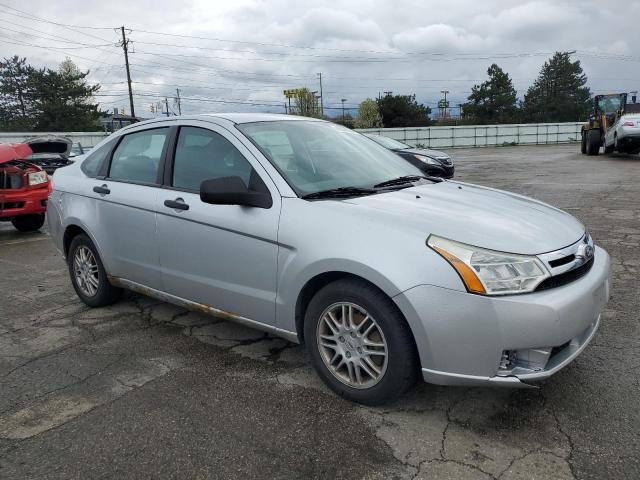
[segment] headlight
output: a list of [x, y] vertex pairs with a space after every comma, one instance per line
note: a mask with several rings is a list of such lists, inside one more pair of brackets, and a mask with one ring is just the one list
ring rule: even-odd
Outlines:
[[414, 157], [419, 160], [430, 165], [434, 165], [441, 166], [442, 164], [438, 161], [430, 157], [422, 155], [414, 154]]
[[28, 181], [30, 186], [46, 183], [48, 180], [48, 176], [46, 172], [44, 171], [38, 171], [40, 172], [29, 173], [28, 176]]
[[545, 279], [551, 275], [542, 262], [535, 256], [512, 254], [479, 248], [432, 235], [427, 239], [427, 245], [444, 257], [453, 267], [460, 276], [469, 292], [488, 295], [500, 295], [532, 292]]

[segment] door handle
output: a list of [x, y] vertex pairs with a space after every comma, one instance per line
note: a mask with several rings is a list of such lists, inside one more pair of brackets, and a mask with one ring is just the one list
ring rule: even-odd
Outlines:
[[178, 198], [174, 200], [166, 200], [164, 201], [164, 205], [169, 208], [180, 210], [189, 210], [189, 205], [185, 203], [183, 199], [182, 198]]
[[110, 194], [110, 190], [106, 184], [101, 185], [103, 186], [97, 186], [93, 187], [93, 191], [96, 193], [103, 195], [105, 195]]

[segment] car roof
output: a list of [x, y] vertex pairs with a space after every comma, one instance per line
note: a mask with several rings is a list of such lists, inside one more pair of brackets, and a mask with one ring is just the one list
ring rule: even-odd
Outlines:
[[203, 114], [202, 117], [216, 117], [225, 119], [237, 124], [254, 122], [277, 121], [289, 120], [290, 121], [299, 121], [303, 120], [312, 121], [323, 121], [320, 119], [300, 116], [281, 114], [255, 113], [217, 113], [213, 114]]
[[282, 121], [311, 121], [324, 122], [325, 120], [309, 117], [280, 114], [256, 113], [213, 113], [209, 114], [186, 115], [156, 118], [134, 123], [117, 131], [124, 132], [141, 126], [173, 121], [180, 120], [194, 120], [207, 121], [216, 123], [229, 122], [235, 124], [239, 124], [257, 122]]

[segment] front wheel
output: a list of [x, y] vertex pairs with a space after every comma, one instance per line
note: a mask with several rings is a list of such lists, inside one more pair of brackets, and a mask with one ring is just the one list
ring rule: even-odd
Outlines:
[[587, 142], [586, 135], [584, 131], [582, 131], [581, 134], [581, 152], [582, 154], [586, 154], [587, 152]]
[[24, 215], [13, 217], [11, 221], [13, 225], [18, 231], [23, 232], [30, 232], [38, 230], [43, 226], [45, 219], [45, 214], [32, 214], [30, 215]]
[[91, 307], [102, 307], [114, 303], [120, 295], [121, 290], [111, 285], [108, 280], [103, 264], [91, 239], [86, 234], [80, 234], [72, 239], [67, 256], [69, 272], [73, 286], [77, 294], [84, 303]]
[[602, 139], [599, 130], [593, 130], [587, 131], [587, 155], [598, 155], [600, 148], [602, 144]]
[[335, 393], [347, 399], [367, 405], [378, 405], [391, 401], [410, 388], [415, 382], [419, 369], [419, 363], [412, 334], [405, 320], [393, 302], [380, 290], [362, 281], [348, 279], [334, 282], [321, 289], [311, 300], [305, 316], [305, 340], [313, 366], [320, 377]]

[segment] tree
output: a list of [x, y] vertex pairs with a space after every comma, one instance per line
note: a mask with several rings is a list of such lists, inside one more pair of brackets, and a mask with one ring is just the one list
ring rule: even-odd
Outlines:
[[321, 114], [318, 104], [318, 100], [314, 92], [312, 92], [306, 88], [300, 88], [302, 89], [297, 89], [294, 95], [294, 104], [290, 110], [291, 114], [309, 117], [320, 118]]
[[34, 129], [38, 131], [87, 131], [94, 130], [100, 114], [97, 103], [93, 103], [93, 94], [99, 90], [100, 85], [88, 85], [85, 79], [90, 72], [81, 72], [73, 62], [68, 58], [60, 64], [57, 71], [46, 69], [35, 70], [30, 79], [36, 102], [36, 107], [39, 113], [36, 124]]
[[531, 122], [554, 122], [577, 121], [585, 119], [589, 114], [591, 102], [591, 93], [589, 88], [585, 86], [587, 82], [587, 78], [582, 69], [579, 61], [572, 62], [568, 52], [556, 52], [553, 57], [542, 66], [540, 73], [534, 84], [530, 87], [525, 95], [522, 107], [524, 118]]
[[366, 98], [359, 106], [354, 124], [356, 128], [377, 128], [383, 126], [382, 117], [380, 113], [379, 107], [377, 102], [370, 98]]
[[87, 85], [86, 78], [89, 72], [81, 72], [69, 58], [61, 63], [57, 71], [49, 69], [36, 69], [26, 63], [26, 59], [15, 56], [0, 63], [0, 129], [5, 130], [50, 131], [90, 131], [96, 129], [99, 116], [98, 105], [93, 102], [93, 94], [99, 90], [100, 85]]
[[486, 124], [489, 123], [508, 123], [516, 121], [518, 111], [517, 102], [517, 94], [509, 75], [505, 72], [496, 64], [492, 64], [487, 71], [489, 79], [479, 85], [472, 86], [472, 94], [468, 96], [468, 103], [463, 105], [463, 109], [465, 116], [473, 119], [474, 123]]
[[415, 95], [397, 95], [388, 94], [376, 100], [382, 117], [384, 127], [399, 127], [428, 126], [430, 123], [429, 116], [431, 109], [417, 102]]
[[34, 70], [31, 66], [26, 63], [26, 58], [21, 58], [15, 56], [0, 61], [0, 130], [32, 130], [34, 123], [34, 110], [29, 80]]

